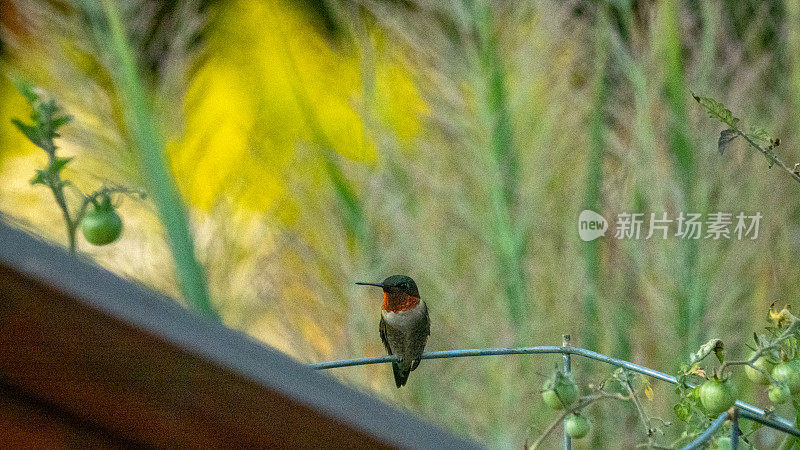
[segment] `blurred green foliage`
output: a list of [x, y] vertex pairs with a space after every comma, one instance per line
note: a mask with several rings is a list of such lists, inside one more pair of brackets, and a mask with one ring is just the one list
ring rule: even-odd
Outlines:
[[[428, 349], [558, 344], [562, 333], [571, 333], [575, 343], [664, 371], [675, 370], [695, 346], [713, 336], [723, 339], [730, 355], [745, 355], [745, 342], [771, 302], [790, 302], [798, 296], [798, 192], [793, 183], [736, 142], [721, 157], [716, 150], [720, 126], [692, 101], [691, 91], [720, 100], [748, 124], [757, 124], [783, 141], [776, 151], [792, 166], [800, 133], [800, 4], [799, 0], [556, 2], [323, 1], [299, 6], [295, 2], [231, 0], [212, 4], [170, 2], [156, 14], [148, 2], [124, 2], [123, 15], [147, 84], [153, 117], [166, 141], [172, 172], [189, 206], [198, 258], [206, 269], [212, 298], [224, 321], [307, 362], [383, 353], [377, 331], [379, 299], [351, 283], [401, 273], [414, 277], [431, 309], [432, 331]], [[79, 185], [101, 180], [144, 185], [106, 59], [86, 33], [86, 14], [73, 2], [0, 2], [3, 72], [23, 75], [58, 98], [76, 121], [65, 128], [60, 144], [65, 155], [80, 157], [89, 172], [69, 175]], [[518, 446], [552, 419], [538, 399], [542, 378], [557, 362], [555, 358], [491, 358], [425, 361], [407, 388], [395, 390], [387, 366], [337, 370], [343, 381], [373, 391], [451, 429], [497, 447]], [[758, 240], [616, 240], [612, 234], [585, 244], [577, 235], [577, 215], [587, 207], [612, 220], [618, 213], [743, 212], [764, 214]], [[0, 78], [0, 211], [22, 225], [56, 240], [60, 225], [39, 214], [50, 199], [26, 185], [38, 157], [7, 120], [24, 114], [24, 101]], [[92, 256], [111, 269], [173, 295], [177, 294], [172, 261], [152, 205], [127, 206], [126, 233], [114, 248], [92, 248]], [[586, 444], [636, 445], [635, 411], [599, 403], [591, 408], [595, 431]], [[654, 399], [644, 404], [655, 416], [674, 421], [672, 389], [654, 384]], [[578, 382], [604, 379], [603, 368], [576, 363]], [[764, 404], [765, 392], [742, 392], [747, 400]], [[764, 430], [757, 439], [768, 448], [774, 436]]]

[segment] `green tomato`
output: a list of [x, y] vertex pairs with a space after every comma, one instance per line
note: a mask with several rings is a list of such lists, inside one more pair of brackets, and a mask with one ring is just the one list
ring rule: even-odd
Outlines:
[[768, 392], [768, 396], [770, 400], [775, 404], [783, 404], [790, 398], [791, 394], [789, 387], [782, 383], [777, 384], [769, 385]]
[[543, 387], [542, 396], [545, 403], [551, 408], [555, 410], [559, 410], [572, 404], [577, 397], [577, 387], [573, 379], [560, 373], [556, 373], [555, 375], [546, 381]]
[[735, 391], [729, 381], [712, 379], [707, 381], [699, 387], [699, 393], [700, 401], [707, 414], [713, 416], [717, 416], [731, 407], [735, 403], [736, 397]]
[[80, 225], [82, 233], [88, 242], [95, 245], [105, 245], [115, 241], [121, 233], [123, 225], [121, 219], [114, 209], [108, 197], [104, 197], [99, 204], [93, 204], [83, 218]]
[[772, 375], [775, 381], [787, 385], [792, 395], [800, 393], [800, 361], [796, 360], [792, 360], [780, 363], [773, 368]]
[[568, 435], [573, 438], [578, 439], [585, 437], [588, 434], [590, 426], [590, 422], [588, 418], [578, 413], [574, 414], [571, 414], [564, 420], [565, 430]]
[[[770, 380], [763, 372], [770, 373], [775, 365], [767, 358], [763, 356], [757, 359], [753, 364], [755, 366], [761, 370], [761, 371], [749, 366], [750, 365], [745, 366], [745, 371], [748, 378], [753, 382], [759, 384], [766, 385], [770, 384]], [[755, 351], [749, 355], [750, 360], [754, 355]]]

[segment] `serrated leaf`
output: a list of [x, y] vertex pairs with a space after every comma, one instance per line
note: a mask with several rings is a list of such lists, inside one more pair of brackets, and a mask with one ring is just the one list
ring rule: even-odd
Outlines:
[[62, 115], [64, 116], [60, 116], [53, 118], [52, 125], [52, 129], [55, 130], [69, 123], [74, 119], [71, 115]]
[[676, 404], [674, 407], [674, 412], [678, 419], [684, 422], [688, 422], [690, 417], [690, 406], [683, 404]]
[[712, 98], [702, 97], [692, 94], [694, 99], [702, 106], [704, 107], [712, 118], [716, 118], [720, 120], [731, 128], [736, 128], [739, 122], [739, 118], [735, 117], [731, 111], [725, 107], [722, 103], [718, 102]]
[[754, 140], [760, 141], [769, 145], [773, 145], [773, 140], [769, 134], [763, 129], [759, 127], [752, 127], [748, 133], [747, 132], [748, 137]]
[[722, 155], [729, 145], [738, 135], [737, 131], [733, 129], [726, 129], [722, 131], [718, 140], [718, 152]]
[[42, 184], [46, 184], [47, 171], [43, 170], [37, 169], [35, 174], [29, 181], [31, 185]]
[[15, 118], [10, 120], [27, 138], [37, 146], [42, 147], [42, 139], [41, 132], [39, 128], [33, 125], [26, 124], [22, 122], [18, 119]]
[[53, 122], [57, 112], [58, 112], [58, 107], [52, 98], [50, 101], [42, 103], [36, 108], [39, 114], [38, 123], [45, 138], [52, 140], [55, 129]]
[[32, 104], [39, 100], [39, 96], [35, 92], [31, 83], [25, 80], [15, 79], [11, 79], [20, 94], [30, 103]]
[[49, 101], [41, 103], [38, 108], [39, 113], [43, 120], [45, 119], [48, 121], [52, 120], [55, 114], [58, 110], [58, 107], [54, 99], [50, 99]]
[[53, 171], [57, 173], [60, 173], [63, 168], [74, 158], [70, 157], [56, 157], [54, 161], [51, 166]]

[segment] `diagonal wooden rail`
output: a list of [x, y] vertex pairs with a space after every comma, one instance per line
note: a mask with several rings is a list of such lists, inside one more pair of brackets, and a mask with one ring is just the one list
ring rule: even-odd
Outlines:
[[149, 448], [425, 448], [480, 449], [481, 445], [454, 435], [364, 393], [356, 391], [235, 330], [181, 306], [177, 301], [128, 281], [4, 223], [0, 213], [0, 448], [142, 447]]
[[[550, 354], [575, 355], [599, 361], [607, 364], [636, 372], [669, 383], [677, 385], [678, 381], [676, 377], [627, 361], [615, 358], [589, 350], [568, 345], [562, 346], [540, 346], [509, 348], [493, 348], [452, 350], [428, 352], [422, 355], [422, 359], [435, 359], [486, 356]], [[800, 430], [788, 420], [782, 417], [767, 413], [762, 409], [741, 401], [736, 401], [735, 407], [740, 417], [755, 421], [769, 427], [800, 438]], [[310, 364], [309, 367], [318, 370], [393, 362], [399, 359], [395, 354], [386, 356], [368, 357], [333, 361]], [[716, 425], [717, 429], [726, 420], [717, 418], [713, 424], [720, 420], [722, 421]], [[704, 442], [712, 436], [712, 432], [700, 443]], [[688, 383], [689, 388], [694, 386]], [[724, 416], [728, 418], [727, 411]]]

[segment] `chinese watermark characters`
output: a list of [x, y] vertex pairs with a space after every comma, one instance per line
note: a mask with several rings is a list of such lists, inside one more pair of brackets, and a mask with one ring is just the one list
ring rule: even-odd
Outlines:
[[[757, 212], [751, 215], [741, 212], [735, 215], [729, 212], [715, 212], [706, 214], [681, 212], [675, 217], [671, 217], [665, 212], [660, 214], [652, 213], [619, 213], [614, 224], [614, 239], [646, 240], [657, 239], [665, 240], [672, 237], [680, 239], [702, 239], [721, 240], [725, 239], [754, 240], [758, 238], [761, 213]], [[582, 240], [589, 241], [605, 235], [609, 225], [605, 218], [591, 210], [584, 210], [578, 218], [578, 231]]]

